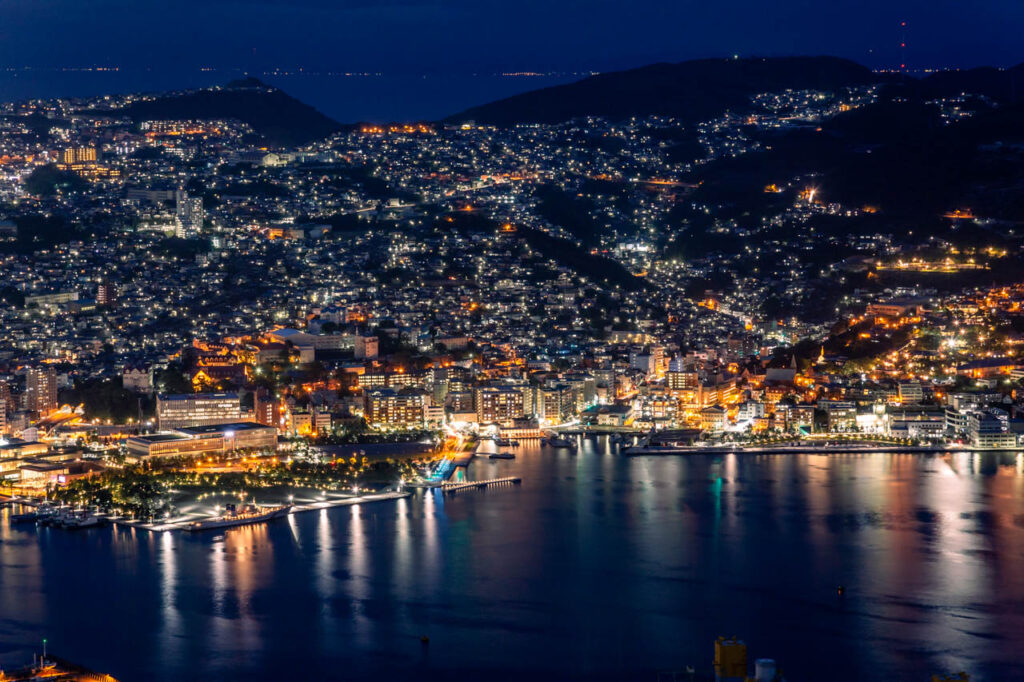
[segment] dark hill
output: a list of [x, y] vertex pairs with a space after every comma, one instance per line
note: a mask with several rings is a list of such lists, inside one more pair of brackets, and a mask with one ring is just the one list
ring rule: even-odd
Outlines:
[[308, 105], [275, 88], [268, 86], [253, 78], [230, 82], [226, 87], [198, 90], [164, 95], [152, 100], [140, 101], [129, 106], [123, 111], [134, 120], [236, 119], [248, 124], [269, 144], [277, 146], [296, 146], [324, 138], [341, 129], [341, 125]]
[[932, 98], [957, 96], [962, 93], [981, 94], [1001, 102], [1024, 101], [1024, 64], [1005, 69], [999, 69], [991, 67], [982, 67], [959, 71], [945, 71], [933, 74], [921, 79], [919, 86], [922, 96]]
[[506, 125], [521, 123], [554, 123], [585, 116], [600, 116], [616, 119], [650, 115], [669, 115], [692, 121], [705, 119], [716, 115], [728, 108], [746, 105], [752, 94], [790, 89], [829, 89], [877, 82], [885, 78], [851, 61], [834, 57], [787, 57], [782, 58], [704, 59], [672, 64], [662, 63], [624, 71], [601, 74], [571, 84], [540, 89], [467, 110], [448, 119], [452, 122], [473, 120], [479, 123]]

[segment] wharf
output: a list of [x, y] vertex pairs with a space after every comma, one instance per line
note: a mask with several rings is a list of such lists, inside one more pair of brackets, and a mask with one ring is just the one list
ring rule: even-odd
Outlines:
[[963, 446], [951, 447], [940, 445], [926, 445], [912, 446], [877, 444], [868, 445], [860, 444], [836, 445], [816, 445], [744, 447], [730, 446], [689, 446], [654, 448], [640, 446], [628, 448], [621, 451], [622, 456], [713, 454], [813, 454], [828, 455], [832, 454], [911, 453], [950, 454], [976, 452], [1010, 452], [1023, 451], [1024, 447], [999, 448]]
[[442, 486], [443, 493], [454, 493], [462, 490], [473, 489], [481, 489], [493, 486], [504, 485], [519, 485], [522, 481], [521, 477], [503, 477], [491, 479], [453, 483], [447, 483]]
[[[337, 507], [358, 505], [404, 498], [412, 495], [412, 491], [394, 491], [382, 493], [375, 493], [317, 500], [303, 501], [292, 506], [290, 514], [327, 509]], [[193, 522], [209, 519], [211, 515], [203, 514], [189, 514], [177, 517], [160, 522], [151, 522], [132, 520], [126, 518], [100, 514], [100, 518], [114, 525], [124, 527], [156, 532], [162, 532], [184, 530], [187, 525]], [[38, 506], [42, 501], [25, 499], [16, 499], [13, 503], [31, 506]], [[258, 521], [254, 523], [263, 523], [266, 521]]]

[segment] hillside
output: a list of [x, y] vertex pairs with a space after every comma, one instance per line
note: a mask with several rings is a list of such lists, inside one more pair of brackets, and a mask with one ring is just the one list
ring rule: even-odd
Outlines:
[[254, 78], [231, 82], [225, 87], [174, 93], [134, 103], [123, 111], [134, 120], [233, 119], [249, 124], [269, 145], [290, 147], [305, 144], [328, 136], [342, 128], [339, 124], [312, 107], [275, 88], [265, 85]]
[[596, 75], [575, 83], [536, 90], [466, 110], [447, 119], [451, 122], [474, 121], [487, 124], [508, 125], [519, 123], [554, 123], [585, 116], [599, 116], [617, 119], [650, 115], [671, 115], [690, 121], [702, 120], [717, 115], [727, 108], [746, 105], [753, 94], [788, 89], [828, 89], [877, 82], [885, 78], [854, 62], [836, 57], [787, 57], [782, 58], [704, 59], [672, 64], [662, 63], [629, 70]]

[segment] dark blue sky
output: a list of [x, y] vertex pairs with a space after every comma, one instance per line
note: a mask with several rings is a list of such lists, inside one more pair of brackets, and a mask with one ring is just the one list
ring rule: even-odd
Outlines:
[[407, 73], [512, 70], [606, 70], [660, 61], [724, 55], [833, 54], [851, 58], [873, 67], [897, 65], [901, 20], [907, 20], [908, 67], [1007, 65], [1024, 61], [1024, 3], [1019, 0], [788, 0], [286, 0], [0, 0], [0, 67], [105, 65], [189, 68], [203, 65], [254, 70], [277, 66]]

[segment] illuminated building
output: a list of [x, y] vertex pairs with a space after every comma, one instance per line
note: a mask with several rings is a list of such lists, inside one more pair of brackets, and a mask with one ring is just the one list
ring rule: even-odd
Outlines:
[[905, 381], [898, 384], [898, 392], [900, 403], [906, 405], [920, 403], [923, 399], [923, 390], [920, 382]]
[[211, 394], [195, 394], [157, 395], [157, 425], [159, 429], [169, 429], [222, 424], [241, 421], [240, 397], [235, 393], [215, 393]]
[[715, 431], [720, 431], [724, 429], [726, 420], [726, 409], [718, 405], [713, 405], [700, 410], [700, 424], [702, 430]]
[[37, 413], [43, 416], [54, 410], [57, 406], [57, 387], [56, 372], [53, 366], [42, 366], [29, 369], [26, 373], [26, 409], [33, 413]]
[[204, 217], [204, 211], [201, 197], [192, 197], [186, 191], [180, 190], [175, 193], [176, 204], [175, 221], [175, 235], [180, 238], [191, 238], [197, 236], [203, 227]]
[[277, 428], [246, 422], [181, 428], [162, 433], [129, 437], [126, 442], [129, 455], [138, 458], [181, 456], [197, 456], [211, 454], [221, 454], [236, 450], [261, 449], [275, 449], [277, 442]]
[[491, 386], [477, 388], [475, 401], [477, 414], [477, 421], [482, 424], [498, 423], [504, 424], [525, 416], [524, 407], [524, 397], [521, 389], [513, 386]]
[[537, 413], [538, 418], [545, 420], [549, 423], [556, 424], [569, 420], [575, 412], [576, 402], [570, 387], [563, 384], [560, 384], [548, 387], [541, 387], [537, 389], [536, 399]]
[[423, 393], [414, 389], [403, 389], [399, 391], [388, 388], [369, 390], [365, 396], [364, 415], [370, 426], [381, 427], [417, 428], [424, 426], [424, 417], [425, 399]]
[[97, 151], [95, 147], [76, 147], [63, 150], [61, 156], [61, 163], [66, 166], [71, 167], [77, 164], [94, 163], [98, 160]]
[[276, 397], [266, 388], [260, 388], [255, 392], [254, 399], [254, 405], [255, 421], [261, 424], [271, 426], [277, 426], [280, 422], [280, 404]]
[[693, 371], [684, 371], [670, 370], [666, 375], [666, 384], [669, 389], [675, 391], [695, 388], [699, 386], [699, 377], [697, 372]]
[[96, 299], [96, 304], [100, 306], [108, 306], [114, 303], [116, 296], [116, 288], [112, 283], [106, 282], [102, 282], [97, 286]]

